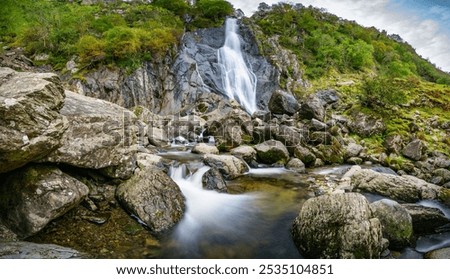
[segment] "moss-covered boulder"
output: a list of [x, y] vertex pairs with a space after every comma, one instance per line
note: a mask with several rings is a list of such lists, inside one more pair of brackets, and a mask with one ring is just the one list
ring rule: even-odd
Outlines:
[[379, 220], [373, 216], [366, 198], [360, 194], [354, 193], [346, 193], [342, 194], [325, 195], [307, 200], [304, 204], [299, 215], [295, 220], [293, 225], [292, 234], [295, 243], [301, 254], [309, 258], [379, 258], [383, 248], [382, 237], [382, 227]]
[[257, 153], [257, 157], [259, 162], [267, 164], [273, 164], [277, 163], [284, 164], [289, 160], [289, 153], [286, 147], [282, 142], [274, 140], [269, 140], [257, 145], [254, 147]]
[[411, 244], [413, 233], [412, 217], [410, 215], [407, 210], [398, 203], [394, 201], [386, 199], [381, 200], [371, 204], [370, 207], [374, 213], [375, 217], [379, 219], [382, 225], [382, 229], [384, 238], [388, 239], [392, 249], [401, 249]]

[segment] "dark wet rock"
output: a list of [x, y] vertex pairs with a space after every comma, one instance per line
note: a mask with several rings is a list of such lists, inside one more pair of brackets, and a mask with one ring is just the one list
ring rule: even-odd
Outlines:
[[102, 225], [106, 223], [110, 219], [111, 215], [106, 213], [102, 213], [104, 214], [88, 215], [81, 216], [82, 219], [87, 221], [98, 225]]
[[275, 125], [268, 124], [268, 125], [259, 126], [253, 127], [252, 138], [252, 142], [257, 144], [268, 140], [275, 139], [278, 133], [279, 129], [279, 127]]
[[0, 173], [7, 172], [18, 168], [32, 161], [42, 158], [61, 145], [61, 138], [64, 132], [67, 128], [67, 122], [59, 113], [64, 103], [65, 94], [60, 81], [57, 75], [49, 73], [45, 74], [39, 73], [17, 72], [8, 68], [0, 68]]
[[406, 147], [402, 150], [402, 154], [406, 157], [411, 159], [417, 161], [421, 160], [426, 153], [427, 147], [426, 147], [425, 143], [418, 139], [416, 139], [406, 145]]
[[353, 132], [361, 136], [365, 137], [369, 137], [373, 135], [381, 134], [386, 128], [386, 127], [382, 119], [377, 117], [373, 116], [366, 115], [362, 113], [357, 113], [359, 114], [354, 115], [352, 120], [348, 122], [348, 126], [351, 132]]
[[217, 168], [221, 172], [225, 179], [232, 179], [236, 178], [240, 176], [249, 170], [248, 167], [243, 160], [231, 155], [217, 155], [209, 154], [204, 156], [204, 163], [209, 166], [213, 168]]
[[90, 258], [90, 256], [70, 248], [60, 246], [51, 244], [39, 244], [27, 242], [0, 242], [0, 259], [83, 259]]
[[301, 105], [299, 112], [299, 114], [302, 118], [307, 119], [312, 119], [314, 118], [320, 121], [324, 121], [325, 117], [325, 107], [326, 103], [317, 97], [315, 96], [311, 96], [305, 100]]
[[266, 111], [258, 110], [257, 111], [253, 113], [252, 118], [255, 119], [259, 119], [263, 121], [264, 122], [269, 122], [271, 119], [271, 115], [270, 111]]
[[426, 259], [450, 259], [450, 247], [446, 248], [444, 248], [432, 251], [425, 254], [424, 257]]
[[296, 113], [299, 109], [300, 107], [297, 101], [294, 96], [286, 92], [280, 90], [276, 90], [272, 95], [269, 102], [269, 110], [274, 114], [282, 114], [291, 115], [291, 116]]
[[305, 165], [300, 159], [296, 158], [292, 158], [286, 165], [286, 168], [300, 173], [305, 173], [306, 171]]
[[356, 193], [346, 193], [344, 194], [325, 195], [307, 200], [304, 204], [299, 215], [295, 220], [293, 226], [292, 233], [294, 241], [301, 254], [309, 258], [379, 258], [383, 249], [382, 240], [382, 228], [379, 220], [372, 215], [368, 202], [364, 196]]
[[382, 225], [383, 237], [389, 240], [390, 246], [393, 249], [401, 249], [410, 245], [412, 240], [413, 232], [413, 226], [412, 219], [408, 211], [398, 203], [394, 201], [386, 199], [382, 199], [371, 204], [370, 205], [375, 217], [379, 219]]
[[226, 193], [227, 191], [227, 185], [220, 171], [216, 168], [212, 168], [209, 170], [203, 175], [202, 180], [203, 187], [204, 189], [213, 190], [219, 192]]
[[318, 132], [313, 132], [309, 137], [309, 142], [315, 145], [323, 144], [327, 145], [331, 144], [333, 138], [331, 134], [327, 132], [320, 132], [316, 131]]
[[134, 215], [147, 225], [150, 230], [157, 234], [162, 233], [170, 229], [180, 221], [184, 213], [185, 207], [185, 200], [177, 184], [163, 171], [155, 167], [151, 167], [139, 172], [130, 179], [119, 185], [116, 191], [116, 196], [120, 203], [129, 213]]
[[278, 163], [285, 164], [289, 159], [289, 153], [286, 147], [282, 142], [274, 140], [269, 140], [257, 145], [254, 147], [257, 153], [257, 157], [259, 162], [267, 164], [273, 164]]
[[61, 111], [62, 115], [66, 116], [69, 122], [69, 128], [65, 133], [62, 140], [62, 146], [50, 154], [45, 160], [47, 162], [68, 164], [80, 168], [103, 169], [105, 174], [114, 178], [128, 178], [132, 175], [135, 168], [135, 157], [137, 145], [136, 128], [135, 124], [137, 119], [134, 113], [116, 105], [108, 102], [83, 96], [66, 90], [66, 100], [64, 106]]
[[0, 240], [3, 241], [17, 241], [18, 239], [16, 234], [14, 233], [8, 228], [3, 224], [1, 223], [1, 219], [0, 222]]
[[246, 162], [250, 164], [251, 162], [256, 160], [256, 157], [257, 153], [255, 149], [253, 147], [244, 145], [235, 148], [230, 151], [231, 155], [235, 156], [242, 159]]
[[412, 218], [413, 229], [416, 234], [421, 234], [436, 233], [438, 228], [450, 223], [450, 220], [446, 218], [444, 214], [440, 209], [428, 207], [416, 204], [401, 204], [408, 212]]
[[390, 135], [385, 138], [384, 146], [389, 153], [401, 154], [400, 153], [403, 148], [404, 144], [402, 138], [398, 135]]
[[324, 103], [329, 105], [335, 103], [340, 100], [339, 99], [338, 93], [336, 90], [332, 89], [328, 89], [324, 90], [320, 90], [314, 94], [316, 95], [318, 99], [322, 100]]
[[17, 170], [7, 175], [0, 190], [0, 202], [1, 216], [7, 226], [21, 238], [25, 238], [38, 232], [46, 226], [51, 221], [61, 216], [80, 203], [89, 192], [89, 188], [84, 184], [54, 167], [36, 165]]
[[216, 146], [208, 144], [203, 143], [199, 143], [195, 145], [192, 150], [192, 153], [201, 154], [219, 154], [219, 151]]
[[242, 110], [235, 109], [224, 116], [212, 121], [208, 122], [206, 130], [204, 135], [210, 136], [214, 136], [217, 145], [220, 150], [224, 151], [228, 151], [245, 143], [248, 143], [252, 141], [252, 122], [250, 116]]

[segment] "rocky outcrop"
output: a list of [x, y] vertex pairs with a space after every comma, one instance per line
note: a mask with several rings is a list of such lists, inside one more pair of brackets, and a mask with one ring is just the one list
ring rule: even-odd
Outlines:
[[42, 74], [23, 72], [17, 72], [8, 68], [0, 68], [0, 173], [11, 171], [24, 165], [30, 162], [41, 158], [60, 146], [63, 133], [67, 128], [67, 124], [65, 120], [59, 113], [60, 110], [64, 103], [64, 99], [65, 95], [58, 77], [54, 74]]
[[218, 155], [219, 153], [219, 151], [216, 146], [203, 143], [199, 143], [195, 145], [192, 150], [192, 153], [201, 154], [214, 154]]
[[70, 248], [60, 246], [51, 244], [39, 244], [27, 242], [0, 242], [0, 259], [83, 259], [90, 258], [90, 256]]
[[364, 196], [356, 193], [348, 193], [344, 194], [325, 195], [307, 200], [304, 204], [299, 215], [295, 220], [293, 226], [292, 233], [294, 241], [301, 254], [309, 258], [379, 258], [382, 250], [382, 228], [379, 220], [373, 216], [368, 203]]
[[87, 196], [89, 189], [86, 185], [64, 173], [54, 167], [36, 165], [17, 170], [7, 175], [5, 180], [0, 188], [0, 200], [1, 216], [7, 226], [21, 238], [25, 238], [38, 232], [45, 227], [48, 223], [56, 218], [61, 216], [77, 205]]
[[224, 177], [226, 179], [232, 179], [236, 178], [240, 176], [249, 170], [248, 167], [243, 160], [231, 155], [214, 155], [210, 154], [204, 156], [204, 163], [209, 166], [213, 168], [217, 168]]
[[104, 170], [105, 174], [114, 178], [128, 178], [132, 175], [135, 168], [135, 156], [137, 145], [137, 138], [136, 117], [134, 113], [123, 108], [108, 102], [83, 96], [66, 90], [66, 100], [61, 112], [68, 120], [69, 126], [62, 139], [62, 146], [48, 155], [45, 161], [47, 162], [68, 164], [79, 168], [100, 169]]
[[413, 228], [412, 219], [410, 215], [407, 210], [398, 203], [391, 200], [384, 199], [370, 204], [370, 208], [371, 208], [375, 217], [379, 219], [382, 225], [383, 237], [389, 240], [389, 244], [392, 249], [398, 249], [400, 250], [410, 245], [412, 240], [413, 232]]
[[257, 157], [259, 162], [267, 164], [273, 164], [278, 163], [285, 164], [289, 159], [289, 153], [287, 149], [282, 142], [274, 140], [270, 140], [254, 146], [257, 153]]
[[276, 90], [272, 95], [269, 102], [269, 109], [272, 113], [277, 114], [284, 114], [292, 116], [294, 114], [298, 111], [300, 107], [297, 101], [293, 95], [287, 93], [280, 90]]
[[154, 233], [159, 234], [170, 229], [181, 220], [185, 209], [185, 201], [180, 189], [177, 185], [166, 173], [159, 169], [154, 167], [151, 167], [139, 172], [130, 179], [118, 186], [116, 193], [116, 197], [125, 209], [131, 214], [138, 218], [147, 225], [150, 230]]
[[410, 202], [416, 202], [423, 199], [436, 199], [450, 205], [450, 197], [448, 189], [443, 188], [412, 176], [407, 175], [399, 176], [381, 173], [366, 169], [362, 169], [355, 172], [351, 178], [351, 182], [354, 190], [378, 194], [392, 199], [397, 201]]
[[348, 122], [348, 126], [351, 132], [353, 132], [361, 136], [366, 137], [370, 137], [370, 136], [382, 133], [386, 128], [386, 127], [382, 119], [378, 118], [374, 116], [370, 116], [362, 113], [358, 113], [352, 116], [352, 120]]
[[425, 144], [420, 140], [416, 139], [406, 145], [404, 149], [402, 150], [402, 154], [406, 157], [416, 161], [419, 161], [426, 153], [427, 148]]
[[436, 233], [439, 228], [450, 223], [450, 220], [446, 218], [446, 217], [442, 211], [436, 208], [431, 208], [416, 204], [404, 204], [402, 205], [408, 212], [412, 218], [412, 222], [414, 233], [419, 234], [427, 234]]
[[213, 190], [218, 192], [225, 193], [227, 192], [227, 185], [225, 181], [222, 176], [221, 172], [216, 168], [211, 168], [203, 175], [202, 180], [203, 188], [209, 190]]
[[235, 109], [219, 119], [208, 122], [206, 130], [204, 133], [207, 136], [214, 136], [216, 143], [220, 151], [228, 151], [245, 143], [251, 142], [252, 128], [252, 124], [250, 116], [242, 110]]

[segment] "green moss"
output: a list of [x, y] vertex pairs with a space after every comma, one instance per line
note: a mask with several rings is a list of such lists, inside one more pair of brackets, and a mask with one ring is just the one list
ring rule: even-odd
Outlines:
[[448, 206], [450, 206], [450, 189], [442, 188], [441, 189], [439, 193], [438, 192], [438, 197], [440, 201]]

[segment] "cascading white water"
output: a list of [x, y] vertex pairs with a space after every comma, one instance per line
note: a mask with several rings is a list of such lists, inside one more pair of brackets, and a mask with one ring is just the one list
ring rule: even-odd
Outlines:
[[240, 38], [237, 32], [238, 27], [236, 18], [229, 18], [226, 22], [225, 41], [224, 46], [218, 50], [218, 60], [219, 64], [222, 68], [223, 73], [222, 78], [225, 91], [229, 98], [237, 100], [241, 105], [249, 114], [253, 114], [257, 110], [256, 99], [256, 87], [257, 79], [255, 75], [247, 66], [242, 54]]
[[196, 242], [200, 235], [211, 230], [228, 234], [232, 234], [235, 229], [240, 229], [236, 226], [241, 218], [244, 225], [248, 220], [244, 217], [248, 217], [249, 211], [258, 210], [251, 206], [257, 195], [244, 194], [246, 195], [231, 195], [202, 189], [202, 177], [210, 168], [206, 166], [201, 166], [195, 173], [190, 175], [186, 174], [186, 167], [183, 165], [178, 167], [172, 167], [170, 171], [172, 179], [177, 183], [186, 199], [186, 211], [183, 219], [177, 228], [176, 235], [178, 239], [184, 243], [189, 243]]

